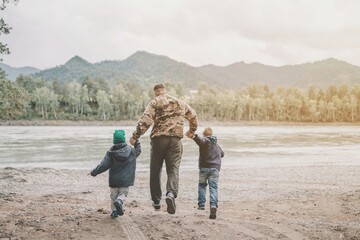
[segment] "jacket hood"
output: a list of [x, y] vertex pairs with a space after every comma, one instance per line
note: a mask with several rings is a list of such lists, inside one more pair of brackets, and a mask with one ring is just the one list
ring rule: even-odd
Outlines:
[[215, 144], [216, 142], [217, 144], [217, 137], [215, 136], [211, 136], [207, 138], [211, 141], [211, 142]]
[[120, 144], [115, 144], [110, 148], [109, 152], [110, 156], [118, 161], [126, 161], [129, 157], [131, 153], [131, 147], [129, 146], [125, 143], [118, 143]]

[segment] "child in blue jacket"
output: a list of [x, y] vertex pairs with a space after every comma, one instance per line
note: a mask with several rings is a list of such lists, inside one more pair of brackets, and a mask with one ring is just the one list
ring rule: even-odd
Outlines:
[[215, 219], [218, 206], [218, 182], [221, 165], [221, 158], [224, 157], [224, 153], [221, 148], [217, 143], [217, 137], [213, 136], [213, 132], [211, 128], [206, 128], [203, 132], [203, 137], [196, 135], [187, 135], [194, 140], [199, 147], [199, 172], [198, 195], [198, 210], [205, 210], [206, 194], [206, 190], [207, 184], [209, 184], [210, 200], [210, 219]]
[[126, 144], [125, 139], [125, 130], [115, 130], [113, 137], [113, 141], [114, 145], [109, 149], [103, 159], [97, 167], [92, 170], [89, 174], [94, 177], [97, 175], [102, 173], [109, 169], [109, 182], [111, 203], [111, 207], [112, 211], [111, 216], [112, 218], [116, 218], [120, 215], [121, 217], [124, 213], [124, 203], [129, 191], [129, 187], [134, 185], [135, 174], [136, 166], [136, 158], [140, 155], [141, 151], [141, 146], [138, 140], [135, 144], [133, 148]]

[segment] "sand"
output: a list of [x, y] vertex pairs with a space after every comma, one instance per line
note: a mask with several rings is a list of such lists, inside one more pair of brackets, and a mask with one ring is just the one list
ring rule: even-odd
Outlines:
[[125, 207], [125, 215], [116, 219], [110, 219], [109, 189], [107, 183], [107, 172], [94, 178], [87, 175], [87, 170], [67, 170], [43, 168], [10, 168], [0, 169], [0, 239], [172, 239], [360, 239], [360, 166], [326, 164], [320, 165], [295, 166], [243, 167], [239, 166], [224, 167], [220, 173], [219, 194], [220, 199], [217, 219], [210, 220], [208, 205], [204, 212], [196, 209], [197, 189], [197, 169], [181, 169], [180, 192], [177, 201], [177, 212], [173, 215], [167, 214], [164, 200], [160, 211], [155, 211], [151, 205], [148, 183], [149, 173], [146, 169], [137, 171], [135, 186], [131, 188]]

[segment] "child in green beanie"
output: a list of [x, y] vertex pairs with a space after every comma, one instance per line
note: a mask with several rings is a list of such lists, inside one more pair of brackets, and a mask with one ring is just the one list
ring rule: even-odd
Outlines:
[[126, 144], [125, 137], [125, 130], [115, 130], [113, 137], [113, 145], [107, 152], [103, 159], [98, 166], [91, 171], [88, 175], [95, 176], [104, 172], [109, 169], [109, 182], [111, 203], [111, 207], [112, 211], [111, 216], [112, 218], [116, 218], [120, 215], [121, 217], [124, 213], [124, 203], [129, 191], [129, 187], [134, 185], [135, 174], [136, 166], [136, 158], [140, 155], [141, 151], [141, 146], [139, 140], [134, 144], [134, 148]]

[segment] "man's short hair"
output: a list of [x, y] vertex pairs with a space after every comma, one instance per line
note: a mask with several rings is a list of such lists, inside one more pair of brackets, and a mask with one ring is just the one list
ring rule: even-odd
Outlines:
[[158, 84], [154, 86], [154, 91], [161, 88], [165, 89], [165, 86], [162, 84]]

